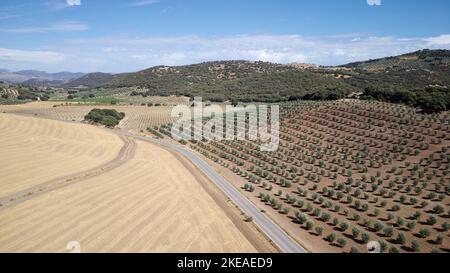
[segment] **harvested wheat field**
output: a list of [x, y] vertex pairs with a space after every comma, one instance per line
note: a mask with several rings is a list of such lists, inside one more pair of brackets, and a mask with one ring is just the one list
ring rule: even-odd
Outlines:
[[123, 121], [119, 124], [119, 128], [129, 130], [144, 130], [150, 127], [159, 126], [159, 125], [173, 122], [178, 118], [172, 118], [171, 113], [172, 107], [166, 106], [159, 106], [149, 107], [145, 106], [117, 105], [112, 106], [110, 105], [89, 105], [65, 104], [54, 102], [34, 102], [21, 105], [0, 105], [0, 112], [12, 113], [43, 118], [60, 120], [65, 121], [74, 121], [78, 122], [83, 121], [85, 116], [94, 108], [106, 109], [104, 108], [114, 109], [120, 112], [124, 112], [126, 115]]
[[85, 171], [113, 160], [117, 155], [123, 144], [119, 137], [99, 130], [91, 126], [80, 124], [71, 124], [42, 119], [31, 118], [4, 114], [0, 114], [0, 149], [1, 153], [0, 162], [0, 197], [32, 187], [62, 176]]
[[[79, 124], [68, 124], [56, 121], [0, 114], [0, 143], [2, 151], [0, 173], [0, 197], [5, 203], [0, 209], [0, 252], [67, 252], [67, 242], [76, 241], [80, 243], [82, 252], [256, 252], [255, 248], [234, 224], [224, 211], [202, 187], [191, 172], [172, 154], [154, 145], [118, 137], [95, 127]], [[29, 194], [15, 196], [19, 202], [11, 202], [3, 197], [14, 195], [15, 191]]]

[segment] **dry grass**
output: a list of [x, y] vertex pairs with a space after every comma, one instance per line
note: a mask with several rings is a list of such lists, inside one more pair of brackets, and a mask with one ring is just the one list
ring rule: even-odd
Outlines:
[[[136, 151], [132, 159], [120, 166], [105, 173], [35, 197], [11, 207], [0, 209], [0, 252], [67, 252], [66, 246], [69, 241], [80, 241], [82, 252], [256, 252], [255, 248], [200, 185], [189, 171], [170, 153], [150, 144], [138, 142]], [[2, 153], [0, 171], [0, 197], [36, 184], [56, 176], [65, 176], [68, 172], [94, 166], [115, 156], [123, 143], [120, 139], [101, 130], [87, 125], [67, 124], [61, 122], [0, 114], [0, 142]]]
[[[124, 112], [126, 115], [124, 119], [119, 125], [119, 128], [129, 130], [144, 130], [150, 127], [156, 126], [173, 122], [177, 118], [171, 118], [171, 113], [172, 107], [166, 106], [151, 107], [143, 106], [112, 106], [76, 105], [61, 105], [60, 103], [50, 102], [34, 102], [28, 104], [9, 106], [4, 106], [0, 105], [0, 112], [14, 113], [45, 118], [67, 121], [75, 121], [79, 122], [84, 120], [84, 116], [88, 114], [90, 110], [96, 108], [105, 109], [103, 108], [114, 109], [120, 112]], [[58, 107], [53, 107], [55, 105]]]
[[[48, 120], [24, 117], [5, 114], [0, 114], [0, 149], [1, 153], [0, 162], [0, 196], [8, 195], [56, 178], [62, 175], [66, 175], [86, 170], [114, 159], [118, 153], [122, 144], [119, 138], [88, 125], [76, 125]], [[92, 141], [96, 138], [100, 141]]]

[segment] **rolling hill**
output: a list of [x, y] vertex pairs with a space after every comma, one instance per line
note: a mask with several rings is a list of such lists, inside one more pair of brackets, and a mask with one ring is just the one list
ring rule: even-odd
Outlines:
[[[242, 97], [244, 93], [261, 93], [264, 99], [273, 94], [294, 94], [298, 95], [307, 91], [311, 92], [324, 91], [330, 89], [345, 87], [351, 91], [360, 90], [375, 85], [383, 85], [399, 88], [424, 88], [431, 85], [450, 86], [450, 50], [424, 50], [402, 55], [352, 63], [334, 67], [284, 65], [265, 62], [233, 61], [209, 62], [198, 64], [177, 67], [159, 66], [133, 73], [115, 75], [100, 73], [88, 74], [65, 85], [67, 87], [85, 86], [92, 87], [140, 87], [148, 89], [149, 93], [156, 94], [174, 94], [178, 93], [190, 95], [209, 93], [218, 94], [226, 98], [235, 97]], [[266, 89], [271, 89], [269, 95]]]
[[329, 74], [330, 70], [346, 76], [346, 81], [355, 86], [362, 88], [375, 85], [393, 89], [394, 88], [406, 89], [425, 88], [429, 86], [441, 86], [446, 87], [450, 85], [450, 50], [422, 50], [398, 56], [382, 58], [378, 59], [352, 63], [332, 68], [326, 68], [322, 70]]
[[83, 76], [79, 78], [69, 82], [62, 85], [61, 86], [66, 88], [85, 87], [92, 87], [101, 86], [107, 83], [112, 80], [115, 76], [112, 74], [97, 72], [95, 73], [90, 73]]
[[[312, 65], [285, 65], [266, 62], [234, 61], [219, 61], [181, 66], [158, 66], [132, 73], [118, 74], [90, 73], [58, 86], [65, 88], [75, 88], [94, 89], [100, 87], [104, 89], [113, 88], [134, 88], [133, 96], [159, 96], [180, 95], [192, 97], [201, 95], [204, 99], [218, 102], [234, 100], [244, 102], [275, 102], [301, 99], [326, 100], [344, 98], [349, 96], [403, 103], [432, 111], [448, 109], [450, 78], [450, 50], [422, 50], [402, 55], [352, 63], [334, 67], [327, 67]], [[57, 87], [59, 82], [42, 82], [31, 80], [26, 83], [33, 86], [43, 84]], [[37, 73], [23, 73], [22, 74], [38, 76]]]
[[324, 75], [292, 66], [263, 62], [235, 61], [223, 61], [219, 62], [209, 62], [191, 65], [174, 67], [158, 66], [134, 73], [114, 75], [107, 75], [89, 74], [66, 85], [72, 87], [81, 86], [115, 88], [128, 87], [139, 87], [144, 95], [157, 95], [164, 96], [173, 95], [200, 96], [213, 101], [235, 100], [246, 101], [260, 101], [271, 102], [285, 100], [295, 96], [315, 93], [319, 94], [329, 92], [338, 93], [344, 96], [348, 93], [354, 91], [350, 85], [329, 75]]

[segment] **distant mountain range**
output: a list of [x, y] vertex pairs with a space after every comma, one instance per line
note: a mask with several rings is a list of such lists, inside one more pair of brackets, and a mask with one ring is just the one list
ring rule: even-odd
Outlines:
[[48, 73], [43, 71], [31, 70], [25, 70], [14, 72], [3, 69], [0, 69], [0, 80], [9, 82], [14, 83], [18, 83], [26, 85], [35, 86], [57, 86], [79, 78], [85, 75], [84, 73], [61, 72], [55, 73]]

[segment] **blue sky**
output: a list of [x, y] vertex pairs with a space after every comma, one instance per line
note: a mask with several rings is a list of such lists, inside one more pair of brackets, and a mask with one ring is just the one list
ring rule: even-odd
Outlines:
[[281, 63], [302, 62], [333, 65], [354, 61], [399, 54], [425, 48], [450, 48], [450, 1], [444, 0], [137, 0], [1, 0], [0, 5], [0, 67], [12, 70], [37, 69], [50, 71], [115, 72], [135, 71], [156, 65], [179, 65], [214, 60], [240, 59], [269, 61]]

